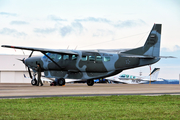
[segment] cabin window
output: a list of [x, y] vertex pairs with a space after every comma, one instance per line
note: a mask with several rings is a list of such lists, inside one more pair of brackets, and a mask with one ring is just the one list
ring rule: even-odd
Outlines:
[[62, 55], [57, 54], [57, 58], [59, 61], [62, 57]]
[[95, 56], [89, 56], [89, 61], [95, 61]]
[[126, 78], [129, 78], [129, 75], [126, 75]]
[[104, 61], [106, 62], [110, 61], [110, 57], [104, 57]]
[[56, 54], [50, 54], [50, 56], [49, 57], [54, 60], [56, 58]]
[[87, 56], [82, 56], [81, 60], [83, 61], [87, 61], [88, 56], [87, 58]]
[[69, 55], [63, 55], [63, 60], [68, 60], [69, 59]]
[[76, 55], [72, 55], [72, 60], [77, 60], [77, 56]]
[[98, 62], [102, 61], [102, 57], [100, 56], [96, 56], [96, 61]]
[[155, 35], [152, 35], [149, 37], [154, 38], [155, 38]]

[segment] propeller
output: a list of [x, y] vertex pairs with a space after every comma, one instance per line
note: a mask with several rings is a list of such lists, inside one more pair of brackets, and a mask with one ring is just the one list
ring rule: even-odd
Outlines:
[[[28, 68], [29, 77], [32, 79], [33, 78], [29, 67], [25, 64], [25, 58], [21, 59], [16, 59], [22, 61], [25, 65], [26, 68]], [[32, 56], [33, 52], [34, 51], [32, 51], [29, 56], [28, 58], [30, 58]], [[24, 52], [23, 51], [23, 53], [24, 53]]]
[[16, 59], [23, 62], [24, 63], [25, 63], [24, 59], [25, 61], [25, 58], [21, 59]]
[[32, 75], [29, 67], [28, 68], [29, 76], [32, 80]]

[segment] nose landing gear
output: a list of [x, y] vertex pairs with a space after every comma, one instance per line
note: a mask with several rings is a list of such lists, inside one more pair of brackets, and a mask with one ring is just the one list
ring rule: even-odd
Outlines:
[[34, 86], [37, 85], [37, 81], [36, 78], [31, 80], [31, 84]]
[[36, 73], [35, 71], [33, 74], [33, 78], [30, 71], [30, 69], [28, 69], [29, 73], [29, 76], [30, 74], [32, 81], [31, 79], [31, 84], [34, 86], [39, 86], [40, 83], [42, 87], [43, 85], [41, 78], [41, 68], [40, 64], [37, 64], [37, 66], [36, 70], [38, 73], [38, 77], [36, 81]]

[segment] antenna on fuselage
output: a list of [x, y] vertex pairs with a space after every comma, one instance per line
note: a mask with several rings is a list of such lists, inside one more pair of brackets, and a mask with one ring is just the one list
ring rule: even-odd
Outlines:
[[76, 46], [74, 50], [77, 50], [75, 49], [79, 46]]
[[25, 55], [25, 54], [23, 50], [22, 50], [24, 57]]
[[142, 72], [140, 71], [139, 75], [142, 76]]

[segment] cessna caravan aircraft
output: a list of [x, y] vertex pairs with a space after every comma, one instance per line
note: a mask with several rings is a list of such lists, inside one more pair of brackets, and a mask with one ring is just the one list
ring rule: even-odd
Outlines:
[[[45, 78], [55, 78], [54, 85], [61, 85], [59, 86], [65, 85], [67, 79], [72, 79], [82, 81], [87, 81], [87, 86], [93, 86], [94, 82], [94, 79], [104, 78], [118, 74], [124, 70], [139, 67], [153, 64], [157, 62], [162, 58], [169, 58], [160, 56], [160, 52], [161, 30], [161, 24], [154, 24], [154, 25], [148, 36], [144, 46], [132, 49], [106, 49], [84, 50], [79, 50], [57, 49], [39, 48], [29, 47], [25, 47], [6, 45], [2, 45], [2, 47], [17, 49], [29, 50], [32, 51], [28, 58], [21, 60], [28, 68], [30, 78], [32, 79], [31, 84], [39, 86], [39, 83], [41, 83], [41, 87], [43, 85], [41, 81], [41, 72], [44, 72]], [[44, 56], [35, 57], [31, 57], [34, 51], [41, 52]], [[33, 71], [33, 75], [31, 74], [31, 70]], [[36, 76], [37, 73], [37, 78]]]

